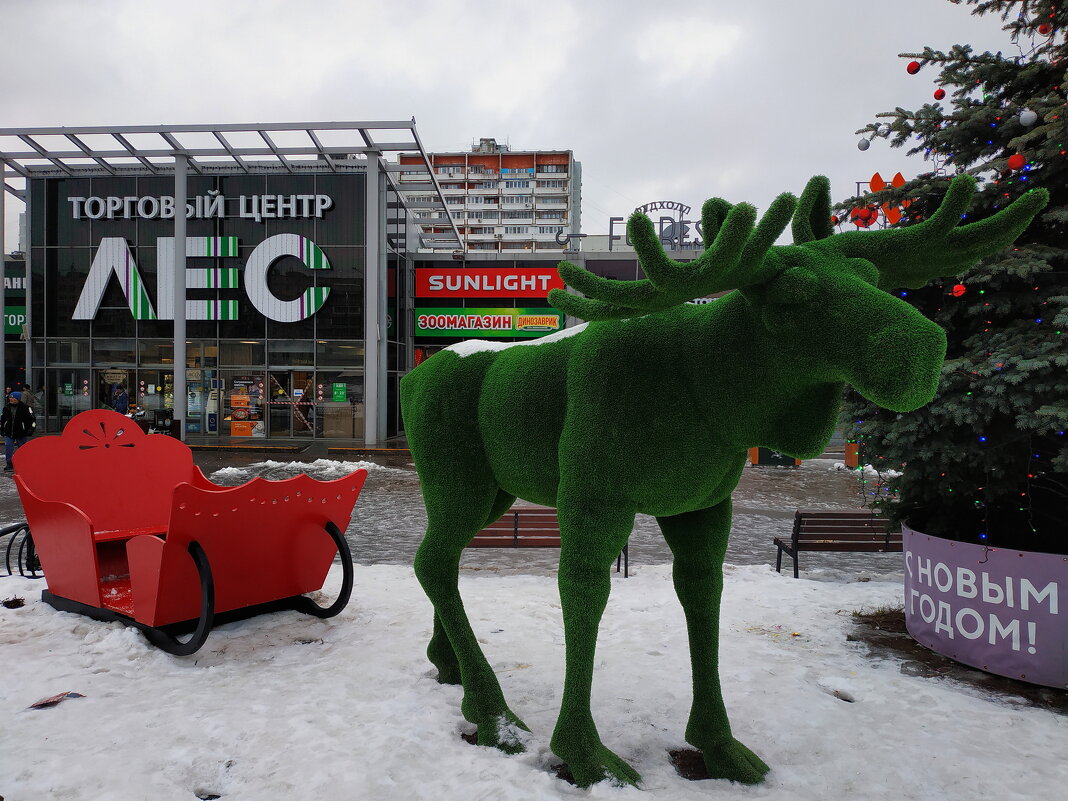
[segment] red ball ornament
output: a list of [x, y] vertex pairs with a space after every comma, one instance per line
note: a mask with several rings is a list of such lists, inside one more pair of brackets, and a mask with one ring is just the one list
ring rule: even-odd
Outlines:
[[946, 95], [945, 89], [940, 88], [935, 91], [933, 95], [935, 100], [942, 100]]
[[836, 215], [831, 215], [830, 221], [831, 220], [831, 225], [838, 225], [840, 221], [839, 217]]
[[1044, 23], [1038, 26], [1038, 32], [1042, 35], [1048, 35], [1052, 31], [1052, 27], [1049, 23]]
[[910, 75], [914, 75], [918, 73], [921, 67], [920, 63], [917, 61], [910, 61], [906, 68], [907, 71]]
[[951, 294], [955, 297], [960, 297], [964, 295], [966, 291], [966, 286], [962, 284], [955, 284], [951, 290]]
[[870, 208], [864, 207], [857, 212], [857, 217], [862, 220], [868, 220], [871, 216], [872, 213]]
[[1025, 166], [1026, 162], [1026, 158], [1020, 154], [1015, 154], [1010, 156], [1007, 162], [1008, 167], [1012, 170], [1018, 170]]

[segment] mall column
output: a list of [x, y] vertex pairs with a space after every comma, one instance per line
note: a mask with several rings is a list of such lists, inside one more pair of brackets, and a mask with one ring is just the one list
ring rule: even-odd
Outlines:
[[186, 273], [187, 233], [186, 216], [188, 157], [181, 153], [175, 153], [174, 159], [174, 339], [173, 420], [180, 439], [184, 441], [188, 403], [186, 383]]
[[366, 238], [365, 243], [366, 261], [364, 287], [364, 420], [364, 444], [368, 447], [377, 447], [385, 434], [384, 404], [379, 403], [380, 394], [385, 388], [386, 373], [384, 362], [386, 351], [384, 344], [386, 329], [383, 279], [385, 272], [385, 263], [380, 252], [384, 243], [381, 229], [384, 216], [380, 207], [380, 183], [381, 177], [378, 152], [367, 150], [365, 201], [366, 211]]

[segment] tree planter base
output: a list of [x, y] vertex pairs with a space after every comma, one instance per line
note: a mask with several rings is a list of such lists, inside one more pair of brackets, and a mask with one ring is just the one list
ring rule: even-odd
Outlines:
[[906, 525], [902, 526], [905, 563], [905, 616], [909, 634], [924, 646], [964, 664], [996, 674], [1040, 685], [1068, 690], [1068, 556], [995, 548], [949, 540], [917, 532]]

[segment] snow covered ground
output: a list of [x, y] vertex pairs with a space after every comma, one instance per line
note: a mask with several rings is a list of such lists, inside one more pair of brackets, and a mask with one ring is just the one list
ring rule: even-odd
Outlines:
[[[749, 476], [764, 489], [741, 489], [734, 535], [745, 542], [750, 521], [767, 520], [727, 571], [721, 631], [723, 686], [735, 734], [773, 766], [765, 784], [754, 787], [683, 779], [672, 768], [667, 751], [681, 747], [690, 700], [687, 636], [666, 560], [654, 559], [651, 544], [629, 580], [616, 575], [598, 646], [593, 708], [604, 742], [643, 774], [641, 789], [599, 785], [584, 791], [555, 778], [548, 744], [559, 703], [563, 674], [563, 637], [554, 572], [549, 565], [511, 564], [468, 564], [460, 578], [471, 620], [512, 706], [533, 730], [528, 752], [514, 757], [464, 742], [459, 687], [440, 685], [423, 653], [431, 631], [431, 609], [409, 566], [395, 563], [382, 539], [387, 533], [418, 528], [419, 513], [411, 509], [411, 477], [375, 469], [359, 503], [355, 591], [345, 612], [325, 622], [288, 611], [220, 627], [194, 657], [176, 658], [153, 649], [135, 629], [58, 612], [38, 601], [41, 584], [16, 577], [0, 579], [0, 597], [22, 596], [26, 606], [0, 612], [0, 794], [7, 801], [70, 799], [90, 801], [184, 801], [215, 796], [228, 801], [607, 799], [812, 799], [822, 801], [1049, 799], [1063, 797], [1068, 718], [949, 680], [906, 675], [897, 659], [872, 655], [863, 643], [848, 641], [852, 611], [901, 604], [900, 570], [891, 561], [873, 571], [820, 557], [799, 581], [773, 572], [769, 527], [782, 526], [800, 484], [838, 479], [786, 470]], [[82, 694], [46, 709], [27, 709], [34, 701], [66, 691]], [[336, 566], [324, 591], [335, 592], [341, 577]]]

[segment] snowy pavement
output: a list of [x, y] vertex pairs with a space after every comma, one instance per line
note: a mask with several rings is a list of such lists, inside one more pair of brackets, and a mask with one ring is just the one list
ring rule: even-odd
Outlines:
[[[851, 611], [899, 603], [901, 582], [795, 581], [761, 565], [728, 567], [721, 629], [723, 686], [735, 735], [772, 765], [765, 784], [746, 788], [723, 781], [687, 782], [671, 766], [667, 752], [681, 747], [690, 698], [686, 632], [666, 565], [647, 566], [630, 579], [615, 578], [598, 645], [593, 711], [604, 741], [643, 775], [641, 790], [601, 784], [584, 791], [555, 778], [548, 743], [560, 699], [563, 663], [562, 627], [554, 577], [464, 572], [460, 581], [472, 622], [513, 708], [532, 729], [526, 753], [512, 756], [464, 742], [459, 688], [438, 684], [423, 651], [431, 631], [431, 610], [409, 567], [358, 565], [353, 600], [340, 616], [324, 621], [286, 612], [220, 627], [194, 657], [175, 658], [153, 648], [135, 630], [58, 612], [35, 600], [41, 585], [18, 578], [0, 579], [0, 592], [27, 597], [25, 608], [0, 611], [0, 793], [6, 800], [73, 799], [88, 801], [186, 801], [217, 796], [225, 801], [353, 801], [581, 799], [843, 801], [1054, 799], [1063, 796], [1063, 745], [1068, 739], [1068, 717], [983, 693], [965, 684], [904, 674], [898, 660], [871, 656], [863, 644], [849, 641]], [[68, 690], [82, 694], [49, 709], [29, 710], [33, 702]], [[335, 568], [326, 590], [336, 590], [340, 572]]]
[[[753, 799], [833, 801], [1045, 799], [1063, 796], [1063, 765], [1056, 755], [1068, 736], [1068, 717], [955, 681], [914, 675], [899, 661], [848, 639], [855, 627], [850, 612], [901, 605], [900, 557], [893, 555], [804, 554], [800, 581], [774, 573], [771, 537], [788, 532], [794, 508], [847, 508], [859, 506], [857, 478], [822, 459], [796, 469], [746, 469], [737, 493], [721, 626], [723, 686], [735, 734], [773, 766], [765, 784], [747, 788], [720, 781], [687, 782], [671, 766], [667, 752], [681, 747], [690, 700], [688, 655], [683, 615], [672, 590], [668, 554], [651, 519], [639, 518], [632, 541], [632, 578], [616, 576], [599, 637], [593, 708], [604, 742], [642, 773], [641, 790], [601, 784], [584, 791], [556, 779], [548, 746], [562, 687], [563, 642], [553, 549], [478, 551], [466, 556], [460, 585], [472, 622], [513, 708], [532, 729], [526, 753], [511, 757], [464, 742], [459, 688], [439, 684], [423, 653], [431, 631], [431, 609], [409, 566], [426, 521], [414, 472], [368, 464], [370, 473], [348, 534], [357, 564], [352, 603], [336, 618], [320, 621], [289, 611], [219, 627], [194, 657], [175, 658], [152, 648], [136, 630], [55, 611], [38, 600], [42, 582], [0, 577], [0, 598], [24, 597], [25, 607], [0, 611], [0, 795], [4, 800], [179, 801], [215, 797], [228, 801], [527, 799]], [[244, 461], [212, 476], [230, 485], [258, 475], [278, 479], [302, 470], [326, 479], [354, 469], [353, 463]], [[11, 482], [0, 483], [0, 523], [22, 517]], [[49, 709], [27, 709], [35, 701], [64, 692], [80, 693]], [[335, 565], [325, 591], [336, 592], [341, 573]]]

